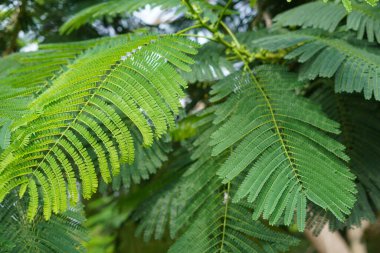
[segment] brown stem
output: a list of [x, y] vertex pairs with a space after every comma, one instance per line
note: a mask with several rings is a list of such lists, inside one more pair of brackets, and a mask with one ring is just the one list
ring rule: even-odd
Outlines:
[[14, 25], [10, 37], [11, 35], [7, 48], [4, 50], [3, 55], [3, 56], [8, 55], [16, 51], [17, 51], [17, 41], [19, 33], [21, 30], [21, 22], [24, 16], [25, 16], [27, 0], [22, 0], [15, 15], [14, 20]]

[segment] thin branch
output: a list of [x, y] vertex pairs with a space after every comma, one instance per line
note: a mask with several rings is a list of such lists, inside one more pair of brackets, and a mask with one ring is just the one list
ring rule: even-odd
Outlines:
[[196, 24], [192, 26], [191, 26], [177, 32], [176, 35], [180, 35], [184, 33], [193, 29], [199, 28], [203, 26], [200, 24]]
[[219, 29], [218, 28], [226, 12], [226, 11], [231, 4], [232, 4], [232, 0], [229, 0], [225, 6], [223, 10], [219, 16], [218, 20], [215, 25], [214, 28], [215, 31]]
[[211, 41], [218, 42], [217, 40], [216, 40], [212, 37], [202, 35], [194, 34], [179, 34], [179, 36], [193, 37], [196, 38], [203, 38]]

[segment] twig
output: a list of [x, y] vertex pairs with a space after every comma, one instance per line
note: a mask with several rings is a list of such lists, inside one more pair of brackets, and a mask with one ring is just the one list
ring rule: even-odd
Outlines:
[[193, 29], [202, 27], [202, 25], [200, 24], [196, 24], [192, 26], [191, 26], [177, 32], [176, 35], [180, 35], [188, 31]]
[[232, 0], [229, 0], [225, 6], [223, 10], [219, 16], [218, 20], [215, 25], [214, 27], [215, 31], [219, 29], [218, 28], [224, 16], [226, 11], [231, 4], [232, 2]]

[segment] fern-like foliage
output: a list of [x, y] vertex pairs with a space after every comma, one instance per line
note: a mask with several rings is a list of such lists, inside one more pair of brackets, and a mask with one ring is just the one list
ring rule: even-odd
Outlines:
[[65, 70], [61, 67], [68, 64], [72, 61], [85, 50], [110, 40], [110, 38], [103, 38], [101, 39], [97, 39], [79, 42], [74, 42], [50, 44], [45, 44], [39, 45], [39, 50], [35, 52], [21, 53], [16, 53], [0, 59], [0, 78], [1, 89], [5, 85], [11, 86], [17, 88], [37, 87], [40, 88], [45, 85], [51, 80], [53, 76]]
[[[169, 252], [217, 252], [283, 252], [288, 250], [290, 246], [297, 244], [297, 240], [283, 233], [270, 228], [259, 221], [250, 220], [251, 209], [242, 205], [231, 203], [230, 197], [233, 192], [232, 186], [228, 186], [223, 192], [221, 182], [215, 178], [208, 182], [208, 187], [201, 189], [206, 192], [199, 195], [203, 202], [198, 208], [192, 218], [192, 223], [186, 231], [175, 243], [171, 248]], [[210, 168], [208, 164], [202, 169], [215, 169], [215, 163]], [[193, 199], [194, 203], [200, 199]], [[208, 200], [204, 201], [207, 196]]]
[[144, 180], [148, 180], [152, 174], [156, 174], [157, 170], [161, 168], [164, 162], [168, 161], [168, 153], [172, 150], [170, 140], [169, 138], [165, 138], [154, 142], [151, 147], [145, 147], [140, 143], [142, 143], [141, 136], [137, 134], [133, 135], [133, 137], [136, 141], [134, 147], [135, 145], [135, 158], [133, 164], [121, 164], [120, 170], [120, 174], [113, 177], [112, 182], [112, 188], [115, 190], [122, 188], [126, 190], [130, 188], [132, 184], [139, 184]]
[[[327, 135], [340, 133], [339, 124], [326, 117], [315, 104], [295, 94], [295, 90], [301, 88], [303, 84], [297, 81], [296, 75], [288, 73], [281, 68], [264, 66], [256, 69], [257, 79], [251, 75], [246, 76], [242, 75], [229, 79], [225, 79], [213, 87], [214, 101], [218, 101], [231, 94], [227, 101], [219, 105], [216, 111], [217, 117], [214, 122], [220, 127], [212, 136], [213, 155], [216, 156], [228, 151], [233, 150], [227, 160], [218, 171], [218, 175], [222, 178], [224, 183], [230, 182], [240, 175], [245, 175], [243, 182], [239, 185], [233, 200], [237, 202], [245, 198], [255, 207], [252, 219], [258, 219], [261, 215], [272, 224], [277, 224], [282, 217], [286, 225], [292, 223], [295, 209], [299, 231], [304, 231], [308, 200], [333, 213], [339, 220], [343, 220], [355, 203], [355, 195], [357, 191], [353, 181], [355, 177], [347, 168], [345, 162], [350, 160], [344, 152], [345, 147]], [[235, 84], [235, 90], [229, 88], [231, 84]], [[333, 179], [329, 180], [334, 174]]]
[[49, 86], [54, 78], [67, 70], [65, 66], [69, 64], [82, 53], [86, 50], [102, 43], [106, 43], [110, 38], [99, 39], [80, 42], [75, 42], [60, 44], [46, 44], [40, 45], [40, 50], [36, 52], [24, 53], [16, 53], [0, 59], [0, 102], [2, 106], [0, 109], [0, 126], [7, 122], [22, 118], [29, 109], [28, 105], [31, 101], [47, 87]]
[[152, 145], [154, 138], [159, 138], [165, 134], [168, 128], [174, 125], [174, 119], [180, 105], [179, 98], [183, 96], [182, 89], [186, 84], [174, 67], [184, 70], [190, 70], [188, 64], [194, 61], [186, 54], [196, 54], [196, 44], [185, 39], [171, 36], [118, 37], [87, 50], [65, 67], [65, 71], [54, 77], [28, 107], [30, 112], [11, 124], [12, 134], [11, 144], [1, 153], [0, 172], [0, 201], [11, 191], [19, 187], [21, 197], [27, 191], [32, 200], [29, 206], [28, 215], [31, 219], [35, 216], [39, 200], [43, 199], [44, 215], [47, 220], [52, 212], [57, 213], [67, 210], [67, 192], [72, 202], [78, 202], [77, 178], [82, 179], [83, 198], [89, 198], [98, 188], [98, 171], [105, 182], [110, 182], [112, 176], [117, 175], [120, 171], [120, 163], [133, 163], [135, 150], [133, 138], [130, 129], [135, 126], [142, 137], [143, 145], [148, 146]]
[[57, 215], [53, 215], [49, 221], [45, 221], [42, 214], [39, 210], [33, 222], [28, 221], [28, 214], [25, 212], [27, 204], [27, 199], [23, 199], [19, 200], [17, 196], [13, 195], [9, 195], [0, 205], [0, 251], [6, 253], [30, 252], [53, 253], [68, 253], [85, 252], [83, 244], [87, 239], [87, 232], [83, 226], [84, 218], [80, 207], [71, 208], [64, 213]]
[[369, 42], [374, 42], [375, 40], [380, 44], [380, 16], [379, 12], [380, 8], [377, 4], [373, 3], [376, 7], [355, 1], [351, 6], [352, 11], [348, 12], [342, 4], [332, 3], [313, 2], [305, 4], [278, 15], [275, 19], [277, 23], [283, 26], [297, 26], [305, 28], [309, 27], [323, 29], [333, 33], [342, 23], [346, 25], [347, 29], [356, 31], [358, 39], [363, 39], [365, 36]]
[[[358, 2], [355, 0], [342, 0], [340, 1], [348, 12], [351, 12], [352, 11], [352, 7], [353, 3]], [[374, 6], [380, 1], [378, 0], [364, 0], [366, 3], [372, 6]], [[329, 1], [330, 0], [323, 0], [324, 3], [325, 1], [325, 3]], [[360, 1], [362, 0], [358, 0]]]
[[[374, 222], [375, 218], [375, 214], [380, 207], [380, 183], [380, 170], [378, 169], [380, 162], [380, 150], [377, 144], [379, 140], [379, 124], [380, 116], [377, 112], [379, 107], [378, 103], [374, 101], [365, 101], [360, 97], [353, 95], [342, 95], [334, 94], [333, 89], [329, 86], [325, 85], [312, 94], [312, 99], [322, 105], [322, 109], [333, 119], [341, 123], [342, 129], [339, 139], [347, 148], [347, 153], [350, 157], [349, 168], [358, 176], [358, 191], [359, 189], [358, 201], [355, 205], [350, 216], [346, 222], [347, 226], [360, 226], [361, 219], [366, 219]], [[334, 226], [341, 228], [342, 224]]]
[[180, 188], [177, 183], [172, 183], [161, 190], [156, 194], [150, 198], [141, 205], [136, 210], [133, 216], [134, 220], [138, 221], [138, 226], [136, 232], [136, 236], [143, 237], [144, 241], [149, 241], [152, 239], [158, 240], [162, 239], [164, 235], [168, 228], [172, 228], [174, 226], [173, 222], [177, 217], [184, 203], [178, 197], [180, 192]]
[[[142, 235], [145, 243], [154, 237], [154, 239], [161, 239], [167, 234], [166, 231], [168, 220], [172, 221], [177, 209], [170, 206], [177, 203], [178, 195], [176, 191], [172, 191], [173, 187], [177, 187], [178, 179], [189, 162], [189, 154], [185, 149], [181, 148], [168, 154], [169, 160], [162, 165], [159, 172], [150, 179], [149, 183], [143, 183], [135, 186], [126, 194], [121, 188], [116, 196], [107, 196], [103, 195], [98, 198], [91, 200], [87, 208], [91, 214], [86, 224], [89, 228], [91, 239], [86, 246], [90, 252], [117, 252], [121, 249], [115, 249], [116, 243], [123, 232], [118, 228], [122, 227], [133, 220], [138, 221], [138, 227], [133, 231], [137, 234], [135, 238], [131, 233], [131, 238], [133, 242], [139, 241], [140, 234]], [[150, 163], [149, 159], [144, 158], [144, 163]], [[141, 165], [143, 161], [135, 161]], [[132, 250], [133, 246], [130, 251], [135, 252], [137, 249]], [[120, 231], [115, 234], [115, 230]]]
[[187, 169], [191, 163], [189, 151], [183, 148], [178, 150], [177, 150], [171, 154], [171, 159], [168, 166], [164, 166], [165, 174], [158, 179], [162, 185], [159, 191], [156, 192], [142, 203], [139, 206], [134, 212], [132, 219], [139, 223], [136, 230], [136, 236], [142, 236], [145, 241], [149, 241], [152, 239], [161, 240], [169, 229], [172, 238], [175, 238], [175, 221], [186, 203], [186, 199], [182, 198], [181, 194], [183, 187], [182, 173], [187, 170]]
[[336, 30], [340, 22], [350, 14], [345, 9], [342, 4], [330, 3], [324, 3], [321, 1], [317, 1], [302, 5], [282, 13], [275, 17], [274, 21], [283, 26], [299, 26], [303, 28], [307, 28], [310, 27], [323, 29], [332, 32]]
[[[216, 126], [212, 126], [212, 122], [215, 117], [212, 110], [207, 110], [197, 124], [201, 133], [196, 139], [195, 143], [196, 148], [193, 153], [192, 158], [195, 162], [185, 173], [181, 179], [179, 195], [177, 205], [170, 206], [180, 208], [180, 210], [171, 225], [172, 235], [173, 236], [184, 228], [184, 233], [174, 244], [168, 252], [200, 252], [204, 253], [213, 252], [282, 252], [288, 250], [290, 246], [297, 244], [298, 240], [286, 234], [279, 230], [275, 230], [259, 221], [253, 221], [250, 216], [252, 210], [250, 206], [245, 204], [233, 203], [231, 198], [237, 190], [237, 185], [233, 184], [223, 184], [219, 178], [215, 177], [216, 172], [225, 158], [224, 155], [210, 159], [211, 151], [209, 147], [210, 138], [210, 134], [216, 130]], [[186, 202], [178, 205], [182, 201]]]
[[170, 231], [170, 236], [175, 239], [178, 234], [182, 234], [172, 247], [169, 252], [284, 252], [299, 241], [278, 229], [274, 229], [259, 221], [252, 221], [251, 216], [252, 208], [244, 203], [236, 204], [231, 202], [231, 197], [234, 191], [230, 186], [228, 194], [227, 186], [215, 175], [226, 155], [210, 159], [211, 151], [209, 145], [211, 133], [215, 131], [217, 126], [212, 123], [215, 117], [213, 109], [207, 109], [197, 118], [193, 126], [197, 128], [199, 133], [196, 137], [194, 142], [195, 148], [191, 153], [192, 164], [188, 168], [188, 151], [181, 155], [176, 154], [176, 162], [170, 166], [172, 170], [171, 174], [180, 180], [173, 180], [158, 192], [142, 204], [135, 212], [134, 217], [138, 222], [137, 235], [143, 235], [145, 240], [156, 239], [161, 239], [167, 227]]
[[300, 80], [308, 79], [312, 80], [318, 77], [334, 77], [335, 81], [335, 92], [364, 92], [365, 99], [370, 99], [373, 95], [376, 100], [380, 100], [380, 57], [371, 51], [356, 47], [344, 40], [338, 39], [314, 30], [308, 30], [299, 32], [290, 32], [285, 34], [266, 37], [253, 42], [254, 46], [266, 49], [270, 51], [276, 51], [282, 49], [287, 49], [290, 51], [285, 57], [285, 59], [296, 59], [303, 64], [300, 70]]

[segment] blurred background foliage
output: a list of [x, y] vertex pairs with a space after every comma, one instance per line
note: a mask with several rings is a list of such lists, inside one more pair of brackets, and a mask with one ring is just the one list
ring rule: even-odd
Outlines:
[[[72, 33], [63, 35], [58, 32], [61, 25], [77, 12], [98, 2], [105, 2], [100, 0], [3, 0], [0, 3], [0, 50], [4, 55], [18, 50], [33, 43], [42, 43], [60, 42], [81, 40], [111, 35], [122, 34], [139, 29], [170, 31], [175, 31], [187, 26], [190, 21], [182, 15], [178, 18], [169, 24], [160, 24], [160, 20], [157, 21], [157, 25], [149, 25], [134, 15], [125, 15], [119, 14], [112, 17], [107, 16], [95, 21], [93, 24], [87, 24]], [[285, 1], [268, 0], [262, 1], [254, 1], [256, 7], [252, 8], [252, 1], [234, 1], [234, 15], [228, 16], [226, 21], [231, 25], [235, 26], [241, 32], [250, 29], [258, 11], [262, 15], [260, 11], [263, 10], [269, 11], [273, 16], [297, 5], [307, 2], [307, 0], [300, 0], [289, 3]], [[209, 1], [212, 2], [219, 2], [223, 5], [224, 1]]]

